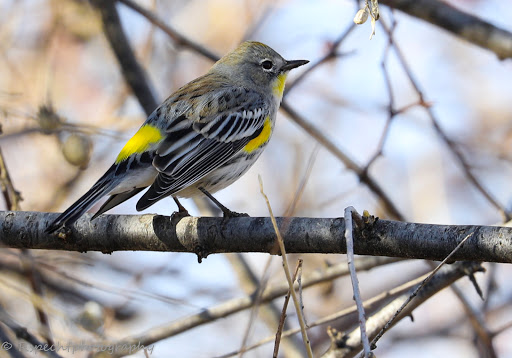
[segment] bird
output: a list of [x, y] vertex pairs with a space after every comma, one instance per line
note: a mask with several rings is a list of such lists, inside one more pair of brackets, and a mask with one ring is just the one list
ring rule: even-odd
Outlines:
[[212, 200], [228, 216], [235, 214], [218, 202], [211, 194], [230, 185], [242, 176], [256, 161], [268, 143], [274, 130], [278, 108], [282, 100], [286, 78], [290, 70], [306, 64], [309, 60], [286, 60], [272, 48], [260, 42], [246, 41], [217, 61], [208, 72], [178, 89], [150, 114], [147, 119], [120, 151], [113, 164], [88, 191], [46, 227], [45, 233], [51, 234], [62, 228], [68, 228], [97, 202], [109, 194], [108, 199], [93, 216], [91, 220], [148, 188], [136, 204], [136, 211], [142, 211], [165, 197], [171, 196], [177, 204], [180, 213], [189, 214], [177, 198], [189, 198], [204, 194]]

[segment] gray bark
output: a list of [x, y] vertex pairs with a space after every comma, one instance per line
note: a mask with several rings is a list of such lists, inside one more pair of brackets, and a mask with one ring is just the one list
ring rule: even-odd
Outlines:
[[[80, 251], [100, 251], [106, 253], [125, 250], [188, 252], [204, 257], [212, 253], [243, 252], [257, 252], [277, 254], [276, 236], [270, 218], [260, 217], [221, 218], [209, 217], [187, 217], [180, 219], [157, 215], [103, 215], [91, 222], [87, 213], [67, 233], [59, 235], [45, 235], [44, 228], [58, 215], [53, 213], [27, 212], [7, 212], [0, 212], [0, 244], [6, 247], [17, 248]], [[454, 260], [500, 262], [512, 263], [512, 228], [491, 226], [444, 225], [421, 224], [384, 220], [378, 220], [368, 223], [359, 223], [355, 229], [354, 238], [355, 254], [437, 260], [443, 260], [465, 236], [473, 234], [453, 256]], [[346, 253], [344, 233], [345, 226], [343, 218], [277, 218], [288, 253]]]

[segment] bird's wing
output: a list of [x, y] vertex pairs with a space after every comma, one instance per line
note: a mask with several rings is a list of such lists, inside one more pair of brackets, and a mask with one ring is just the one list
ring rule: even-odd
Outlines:
[[171, 195], [196, 182], [223, 164], [246, 146], [248, 142], [258, 136], [263, 129], [265, 119], [270, 115], [270, 108], [261, 95], [257, 91], [236, 87], [218, 91], [215, 95], [206, 93], [198, 99], [198, 105], [192, 110], [187, 111], [174, 119], [166, 130], [166, 137], [158, 146], [153, 164], [160, 173], [150, 188], [141, 198], [137, 204], [137, 210], [143, 210], [165, 196]]

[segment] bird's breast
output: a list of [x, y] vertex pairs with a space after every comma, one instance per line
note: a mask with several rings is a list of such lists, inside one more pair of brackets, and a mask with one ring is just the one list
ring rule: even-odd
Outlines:
[[272, 134], [273, 127], [272, 122], [269, 116], [267, 116], [264, 122], [263, 127], [260, 133], [256, 137], [252, 139], [247, 143], [243, 149], [246, 153], [251, 153], [258, 149], [262, 146], [268, 142]]

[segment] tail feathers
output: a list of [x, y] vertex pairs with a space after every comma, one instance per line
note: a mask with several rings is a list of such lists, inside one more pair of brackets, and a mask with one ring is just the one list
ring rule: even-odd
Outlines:
[[118, 194], [110, 196], [109, 198], [93, 216], [91, 219], [92, 220], [94, 219], [105, 212], [127, 200], [139, 193], [141, 191], [147, 188], [145, 187], [141, 187], [143, 188], [136, 188], [128, 192]]
[[91, 207], [99, 200], [110, 192], [116, 184], [112, 184], [109, 171], [86, 193], [65, 211], [45, 229], [45, 233], [49, 234], [54, 232], [63, 226], [70, 226], [77, 220]]
[[160, 173], [150, 187], [138, 201], [136, 205], [136, 210], [141, 211], [146, 209], [164, 197], [169, 196], [177, 192], [181, 187], [177, 189], [168, 191], [161, 189], [170, 187], [176, 180], [171, 176]]

